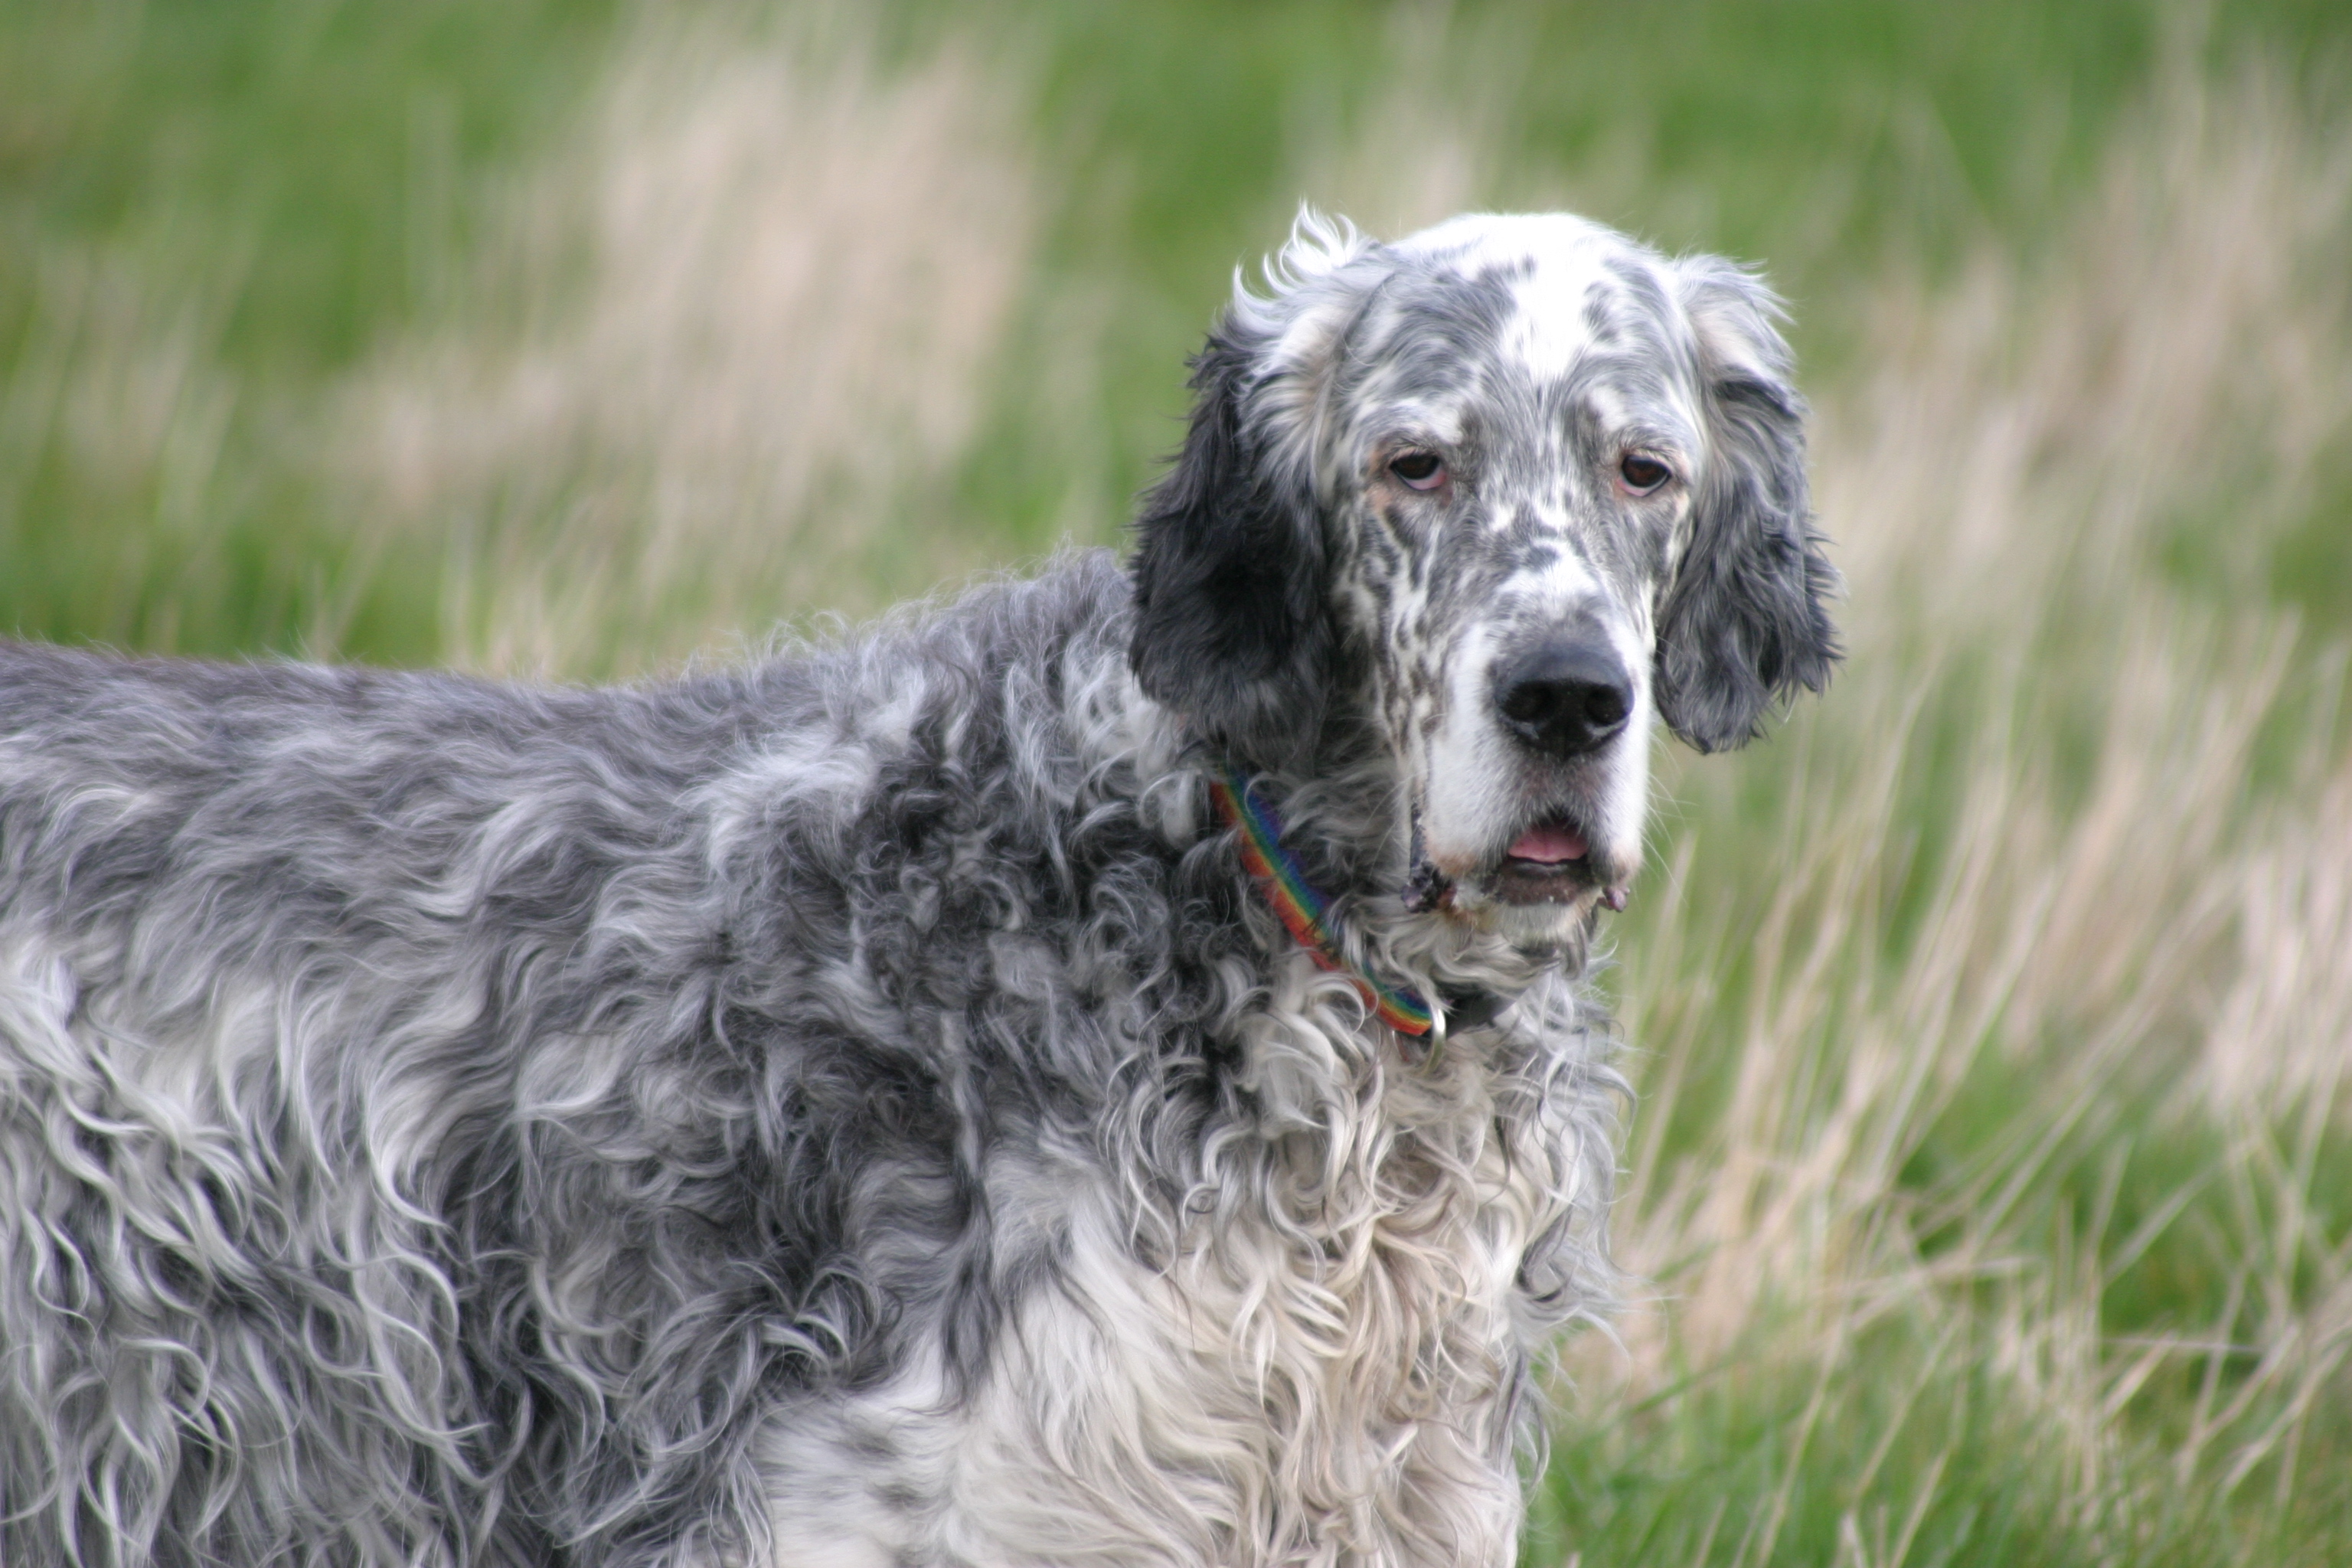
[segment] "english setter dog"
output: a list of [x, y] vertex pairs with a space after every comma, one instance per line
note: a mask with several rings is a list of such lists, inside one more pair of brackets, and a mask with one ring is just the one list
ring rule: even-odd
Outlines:
[[0, 1563], [49, 1564], [1511, 1564], [1537, 1414], [1530, 1364], [1559, 1327], [1605, 1306], [1614, 1079], [1605, 1023], [1574, 987], [1600, 909], [1619, 907], [1640, 855], [1652, 720], [1706, 751], [1749, 740], [1780, 697], [1828, 677], [1833, 577], [1809, 518], [1800, 402], [1764, 287], [1722, 260], [1667, 258], [1572, 216], [1466, 216], [1392, 245], [1312, 217], [1209, 336], [1183, 451], [1143, 503], [1130, 560], [1089, 552], [824, 645], [635, 689], [582, 690], [293, 664], [216, 666], [16, 646], [0, 652]]

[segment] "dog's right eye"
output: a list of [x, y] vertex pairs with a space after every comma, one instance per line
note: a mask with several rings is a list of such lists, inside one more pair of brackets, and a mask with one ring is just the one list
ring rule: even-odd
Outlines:
[[1621, 479], [1628, 489], [1636, 496], [1645, 496], [1657, 489], [1673, 477], [1673, 471], [1665, 464], [1649, 457], [1636, 453], [1626, 455], [1621, 461], [1619, 471]]
[[1389, 466], [1391, 472], [1410, 488], [1423, 491], [1434, 489], [1444, 483], [1445, 477], [1444, 463], [1436, 455], [1425, 452], [1410, 452], [1396, 458]]

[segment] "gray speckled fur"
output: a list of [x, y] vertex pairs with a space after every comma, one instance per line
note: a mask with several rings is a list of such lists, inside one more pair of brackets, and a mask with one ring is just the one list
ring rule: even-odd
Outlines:
[[[1361, 541], [1282, 543], [1286, 592], [1315, 613], [1297, 692], [1249, 699], [1306, 723], [1278, 750], [1296, 845], [1350, 914], [1352, 952], [1422, 985], [1486, 984], [1518, 996], [1503, 1018], [1410, 1064], [1346, 980], [1308, 963], [1254, 893], [1205, 796], [1218, 713], [1151, 697], [1153, 551], [1170, 542], [1163, 507], [1134, 570], [1091, 552], [840, 640], [639, 689], [539, 689], [438, 675], [135, 660], [29, 646], [0, 647], [0, 1563], [1507, 1563], [1513, 1550], [1533, 1362], [1558, 1326], [1603, 1306], [1612, 1102], [1605, 1036], [1575, 992], [1591, 906], [1535, 944], [1399, 907], [1412, 777], [1374, 673], [1381, 658], [1332, 605]], [[1307, 499], [1264, 523], [1319, 531], [1349, 514]], [[1479, 349], [1416, 352], [1433, 374]], [[1475, 614], [1475, 585], [1433, 614]]]
[[[1119, 617], [1123, 582], [1102, 562], [977, 598], [938, 625], [646, 691], [531, 691], [436, 676], [117, 661], [16, 647], [0, 663], [0, 945], [7, 968], [0, 1212], [7, 1358], [0, 1398], [11, 1563], [62, 1560], [72, 1531], [98, 1562], [109, 1531], [192, 1560], [201, 1541], [227, 1560], [538, 1557], [559, 1539], [651, 1557], [741, 1530], [761, 1491], [747, 1454], [758, 1420], [786, 1392], [876, 1376], [918, 1318], [982, 1356], [987, 1298], [884, 1245], [900, 1233], [990, 1267], [961, 1140], [1006, 1120], [1096, 1137], [1117, 1058], [1201, 1006], [1197, 923], [1138, 919], [1183, 895], [1180, 862], [1140, 831], [1129, 780], [1085, 776], [1061, 728], [1056, 675]], [[991, 942], [1025, 921], [1089, 928], [1108, 961], [1049, 965], [1028, 985], [1002, 984]], [[916, 691], [897, 745], [860, 745], [873, 712]], [[949, 1016], [966, 1068], [949, 1072]]]

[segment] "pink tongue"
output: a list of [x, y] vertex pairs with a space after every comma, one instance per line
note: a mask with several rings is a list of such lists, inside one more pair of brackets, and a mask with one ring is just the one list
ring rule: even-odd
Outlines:
[[1570, 828], [1558, 826], [1538, 826], [1528, 830], [1511, 845], [1507, 852], [1509, 857], [1542, 863], [1559, 863], [1581, 859], [1588, 853], [1588, 846], [1583, 837]]

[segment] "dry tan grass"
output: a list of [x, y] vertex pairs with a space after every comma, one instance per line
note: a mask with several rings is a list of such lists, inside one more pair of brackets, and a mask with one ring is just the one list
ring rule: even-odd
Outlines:
[[[237, 383], [218, 364], [215, 351], [232, 302], [215, 279], [174, 289], [160, 289], [134, 258], [117, 249], [47, 242], [29, 257], [33, 284], [26, 329], [0, 378], [0, 528], [40, 527], [38, 507], [28, 507], [25, 492], [47, 465], [63, 465], [93, 487], [97, 500], [142, 513], [148, 537], [121, 542], [125, 554], [202, 537], [208, 496], [238, 396]], [[175, 629], [167, 616], [151, 618], [138, 627], [149, 646], [169, 649]], [[119, 574], [136, 574], [136, 558], [110, 563]], [[105, 628], [107, 635], [124, 637], [133, 629], [127, 620]]]
[[765, 625], [819, 584], [855, 590], [882, 552], [929, 555], [940, 575], [966, 564], [950, 528], [908, 526], [965, 449], [989, 392], [1001, 335], [1027, 273], [1039, 202], [1003, 85], [965, 47], [886, 68], [847, 7], [815, 7], [784, 24], [682, 25], [656, 7], [643, 13], [576, 142], [528, 176], [510, 202], [518, 217], [498, 261], [444, 331], [390, 348], [352, 389], [343, 413], [344, 447], [366, 509], [388, 511], [419, 547], [450, 550], [449, 645], [461, 659], [493, 669], [614, 670], [674, 657], [728, 627]]
[[[2218, 95], [2181, 76], [2116, 154], [2094, 200], [2037, 271], [1989, 254], [1949, 288], [1897, 282], [1874, 300], [1867, 375], [1822, 397], [1817, 494], [1850, 578], [1852, 658], [1829, 700], [1757, 755], [1684, 767], [1677, 864], [1626, 956], [1626, 1024], [1648, 1067], [1621, 1249], [1665, 1300], [1626, 1324], [1630, 1356], [1583, 1361], [1611, 1405], [1735, 1355], [1819, 1359], [1825, 1391], [1843, 1346], [1893, 1313], [1982, 1346], [2060, 1454], [2086, 1528], [2117, 1508], [2123, 1415], [2159, 1368], [2202, 1355], [2217, 1372], [2171, 1453], [2179, 1479], [2235, 1483], [2292, 1444], [2352, 1344], [2352, 1257], [2319, 1235], [2307, 1200], [2316, 1142], [2352, 1108], [2352, 773], [2312, 681], [2342, 659], [2312, 647], [2261, 593], [2273, 541], [2308, 509], [2322, 452], [2352, 434], [2352, 382], [2345, 378], [2352, 159], [2296, 119], [2273, 80], [2253, 73]], [[2243, 1228], [2214, 1237], [2236, 1282], [2220, 1321], [2128, 1346], [2102, 1338], [2101, 1296], [2154, 1236], [2028, 1239], [2021, 1221], [2058, 1150], [2120, 1097], [2208, 1130], [2226, 1155], [2195, 1179], [2229, 1190]], [[1989, 1155], [1934, 1192], [1905, 1186], [1905, 1168], [1988, 1052], [2032, 1092], [2003, 1109]], [[2170, 530], [2225, 529], [2219, 583], [2185, 584], [2163, 566]], [[1780, 823], [1741, 822], [1742, 775], [1780, 779]], [[1661, 1131], [1721, 1088], [1695, 1140], [1668, 1155]], [[2254, 1369], [2221, 1379], [2217, 1344], [2242, 1346]], [[1738, 990], [1714, 988], [1745, 957]]]
[[1496, 148], [1513, 101], [1509, 89], [1467, 92], [1457, 79], [1471, 59], [1488, 65], [1485, 51], [1467, 49], [1450, 6], [1403, 5], [1391, 10], [1382, 26], [1383, 67], [1351, 119], [1338, 103], [1316, 102], [1294, 110], [1290, 153], [1296, 199], [1346, 216], [1373, 235], [1387, 237], [1407, 234], [1457, 214], [1507, 202], [1506, 163]]
[[[1566, 210], [1654, 234], [1704, 230], [1704, 195], [1685, 185], [1662, 184], [1650, 178], [1654, 160], [1639, 127], [1622, 128], [1601, 152], [1568, 166], [1515, 154], [1512, 132], [1538, 94], [1557, 89], [1543, 80], [1543, 52], [1528, 34], [1528, 18], [1507, 10], [1470, 16], [1444, 0], [1403, 0], [1381, 18], [1378, 65], [1346, 104], [1332, 94], [1309, 95], [1291, 108], [1286, 147], [1288, 182], [1278, 198], [1346, 216], [1376, 237], [1399, 237], [1465, 212], [1481, 210]], [[1290, 216], [1286, 209], [1266, 215], [1270, 233]]]
[[2251, 584], [2280, 525], [2307, 505], [2315, 458], [2344, 431], [2352, 386], [2340, 373], [2342, 237], [2352, 184], [2352, 153], [2298, 123], [2282, 84], [2253, 72], [2220, 95], [2183, 72], [2168, 87], [2160, 108], [2123, 136], [2087, 210], [2036, 270], [1988, 248], [1956, 289], [1893, 282], [1871, 300], [1870, 376], [1826, 406], [1821, 504], [1842, 523], [1858, 648], [1909, 653], [1922, 629], [1942, 641], [1983, 637], [1988, 616], [2012, 636], [2021, 607], [2071, 616], [2084, 598], [2137, 599], [2157, 533], [2183, 510], [2221, 510], [2236, 546], [2227, 563]]

